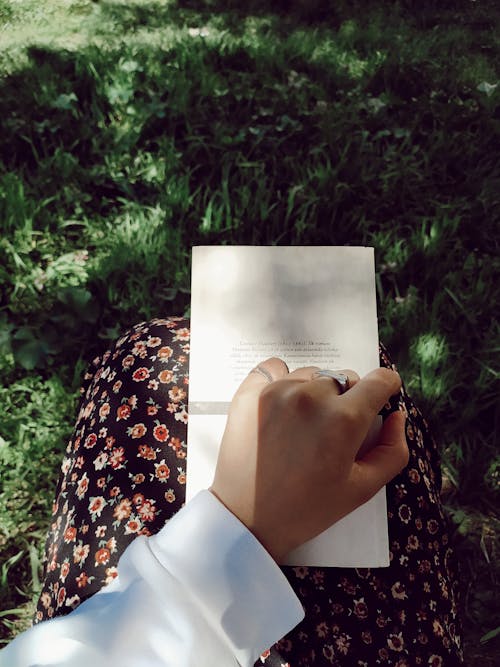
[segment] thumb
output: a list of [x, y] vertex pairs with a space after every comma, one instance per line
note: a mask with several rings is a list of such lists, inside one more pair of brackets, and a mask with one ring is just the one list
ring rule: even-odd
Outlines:
[[403, 412], [397, 411], [390, 414], [383, 423], [377, 444], [360, 459], [354, 462], [352, 473], [353, 482], [359, 493], [361, 503], [366, 502], [381, 488], [391, 480], [408, 464], [409, 456], [405, 430], [406, 418]]

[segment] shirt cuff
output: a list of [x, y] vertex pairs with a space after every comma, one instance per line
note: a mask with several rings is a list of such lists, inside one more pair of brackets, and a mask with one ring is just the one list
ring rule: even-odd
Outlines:
[[279, 566], [252, 533], [209, 490], [203, 490], [191, 499], [157, 534], [149, 538], [149, 546], [158, 560], [180, 583], [200, 609], [212, 627], [231, 648], [240, 664], [249, 664], [299, 623], [305, 615], [301, 604]]

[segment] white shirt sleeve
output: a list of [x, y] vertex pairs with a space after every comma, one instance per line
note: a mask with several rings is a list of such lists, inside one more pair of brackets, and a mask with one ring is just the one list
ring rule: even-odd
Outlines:
[[275, 561], [248, 529], [206, 489], [200, 492], [188, 503], [153, 537], [138, 536], [125, 550], [118, 563], [118, 577], [66, 616], [45, 621], [20, 634], [0, 653], [0, 667], [107, 667], [114, 664], [123, 667], [190, 667], [195, 665], [242, 666], [251, 667], [262, 652], [274, 644], [305, 617], [299, 600]]

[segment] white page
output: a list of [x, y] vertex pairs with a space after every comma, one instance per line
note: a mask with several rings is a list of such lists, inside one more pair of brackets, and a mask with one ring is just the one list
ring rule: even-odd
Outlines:
[[[260, 362], [272, 356], [281, 357], [291, 370], [306, 366], [334, 369], [351, 368], [362, 377], [379, 365], [374, 256], [374, 248], [341, 246], [193, 246], [192, 251], [191, 313], [191, 339], [190, 344], [186, 500], [211, 485], [231, 400], [247, 373]], [[380, 567], [389, 565], [385, 486], [369, 501], [315, 538], [290, 553], [284, 564], [349, 567]], [[367, 441], [375, 438], [382, 423], [378, 416]]]

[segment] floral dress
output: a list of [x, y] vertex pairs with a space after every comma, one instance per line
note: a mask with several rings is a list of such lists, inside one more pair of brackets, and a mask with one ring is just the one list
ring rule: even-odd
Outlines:
[[[137, 535], [153, 535], [184, 505], [186, 476], [190, 331], [190, 320], [174, 316], [140, 323], [120, 337], [102, 357], [96, 358], [85, 376], [77, 421], [62, 463], [45, 551], [44, 580], [33, 623], [67, 614], [115, 578], [120, 555]], [[259, 658], [256, 664], [268, 667], [327, 665], [370, 667], [378, 665], [442, 667], [463, 664], [458, 606], [458, 586], [457, 567], [440, 498], [441, 481], [438, 449], [424, 418], [402, 386], [402, 390], [384, 407], [383, 416], [401, 407], [405, 413], [410, 459], [408, 466], [387, 485], [390, 567], [369, 569], [282, 566], [282, 570], [305, 608], [305, 619]], [[396, 369], [383, 345], [380, 345], [380, 365]]]

